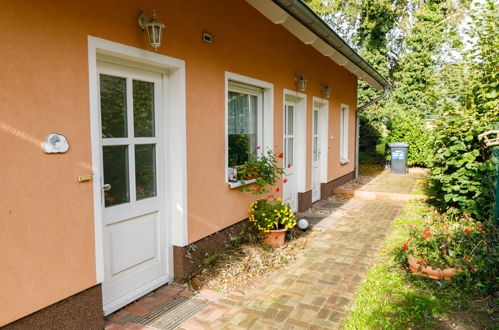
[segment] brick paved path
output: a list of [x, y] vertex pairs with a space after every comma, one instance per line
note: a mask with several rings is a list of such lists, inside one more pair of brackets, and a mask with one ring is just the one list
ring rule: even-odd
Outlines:
[[[363, 199], [355, 198], [344, 204], [338, 201], [318, 201], [310, 212], [298, 215], [306, 217], [318, 232], [315, 239], [299, 256], [296, 262], [277, 271], [268, 278], [261, 281], [257, 287], [244, 296], [230, 296], [203, 289], [195, 298], [209, 300], [211, 303], [181, 325], [180, 329], [190, 330], [196, 329], [336, 329], [340, 327], [348, 307], [352, 301], [356, 290], [369, 268], [374, 265], [383, 242], [389, 233], [391, 223], [401, 211], [407, 197], [423, 176], [416, 174], [402, 175], [394, 175], [384, 172], [365, 186], [352, 185], [356, 192], [384, 194], [382, 199], [374, 199], [359, 195]], [[193, 294], [182, 287], [170, 284], [151, 293], [106, 318], [106, 330], [157, 329], [151, 326], [143, 326], [136, 323], [137, 318], [147, 313], [161, 304], [181, 296]], [[323, 218], [324, 212], [329, 215]]]
[[228, 297], [214, 292], [205, 291], [200, 293], [199, 297], [211, 300], [213, 302], [182, 325], [180, 329], [333, 329], [339, 328], [345, 314], [347, 305], [352, 301], [355, 291], [368, 269], [374, 265], [381, 246], [389, 231], [390, 225], [402, 209], [404, 202], [387, 200], [353, 200], [344, 205], [345, 215], [337, 218], [326, 218], [327, 226], [321, 226], [319, 237], [302, 253], [297, 262], [278, 271], [274, 275], [264, 281], [247, 295], [243, 297], [232, 296]]

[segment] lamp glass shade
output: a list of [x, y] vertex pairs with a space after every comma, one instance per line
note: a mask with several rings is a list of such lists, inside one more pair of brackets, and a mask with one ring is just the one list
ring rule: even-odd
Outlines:
[[302, 78], [298, 80], [298, 89], [301, 91], [305, 91], [307, 86], [307, 82], [309, 82], [305, 79]]
[[149, 41], [152, 47], [156, 50], [157, 50], [157, 48], [161, 46], [162, 42], [162, 36], [164, 28], [164, 24], [157, 22], [152, 21], [154, 22], [147, 23], [146, 26]]
[[324, 91], [325, 97], [325, 98], [329, 98], [331, 94], [331, 89], [330, 87], [326, 87]]

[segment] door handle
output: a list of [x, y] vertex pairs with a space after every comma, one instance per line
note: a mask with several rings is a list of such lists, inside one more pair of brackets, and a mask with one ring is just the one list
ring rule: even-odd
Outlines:
[[102, 186], [102, 190], [104, 191], [108, 191], [111, 190], [112, 187], [111, 184], [105, 184]]

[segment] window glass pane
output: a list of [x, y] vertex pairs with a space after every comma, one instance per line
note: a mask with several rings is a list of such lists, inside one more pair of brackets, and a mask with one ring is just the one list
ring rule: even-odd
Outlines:
[[318, 133], [318, 111], [316, 110], [314, 110], [314, 124], [313, 122], [314, 129], [313, 134], [317, 135]]
[[135, 145], [135, 164], [136, 186], [136, 200], [157, 196], [156, 187], [156, 167], [155, 144], [146, 144], [144, 145]]
[[154, 83], [135, 80], [133, 80], [133, 84], [134, 128], [134, 137], [155, 137], [154, 99]]
[[128, 146], [104, 146], [103, 149], [104, 184], [111, 184], [111, 189], [104, 192], [105, 202], [105, 206], [111, 206], [129, 202], [129, 187], [128, 164]]
[[232, 167], [237, 165], [241, 165], [248, 160], [250, 154], [256, 154], [257, 140], [257, 110], [258, 106], [257, 101], [257, 96], [250, 95], [236, 92], [228, 92], [228, 140], [229, 148], [228, 152], [229, 166]]
[[313, 140], [313, 160], [316, 161], [318, 160], [318, 137], [314, 137]]
[[294, 126], [293, 128], [294, 120], [293, 122], [294, 114], [294, 107], [292, 106], [288, 106], [287, 109], [287, 135], [294, 135]]
[[286, 166], [290, 165], [292, 168], [293, 164], [293, 162], [294, 152], [293, 154], [294, 148], [293, 150], [294, 143], [294, 139], [292, 138], [287, 138], [286, 158]]
[[100, 95], [101, 111], [102, 133], [102, 138], [110, 138], [127, 137], [127, 115], [126, 92], [126, 79], [123, 78], [100, 74]]

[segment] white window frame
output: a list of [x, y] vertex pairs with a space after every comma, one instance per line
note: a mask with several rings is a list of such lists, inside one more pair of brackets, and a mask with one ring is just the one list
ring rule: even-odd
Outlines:
[[349, 151], [349, 131], [348, 127], [349, 117], [349, 106], [341, 103], [340, 112], [340, 163], [345, 164], [349, 163], [348, 155]]
[[261, 153], [267, 150], [273, 150], [273, 84], [271, 83], [225, 71], [225, 150], [225, 164], [224, 179], [226, 183], [229, 183], [228, 178], [229, 169], [228, 154], [228, 135], [229, 131], [228, 122], [228, 95], [229, 91], [241, 92], [246, 94], [258, 96], [258, 116], [259, 120], [257, 126], [257, 142]]

